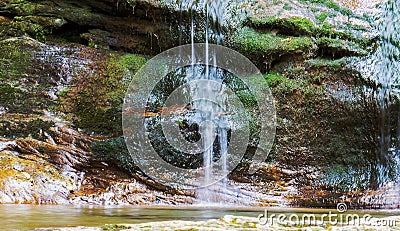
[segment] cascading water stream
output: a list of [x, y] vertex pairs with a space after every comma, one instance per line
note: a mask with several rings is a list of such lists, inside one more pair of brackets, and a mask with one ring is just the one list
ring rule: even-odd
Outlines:
[[[381, 112], [380, 137], [379, 136], [380, 145], [380, 153], [379, 164], [386, 165], [388, 160], [388, 152], [396, 152], [397, 148], [397, 142], [393, 142], [390, 130], [390, 124], [391, 116], [389, 111], [392, 104], [392, 98], [400, 96], [399, 58], [400, 54], [399, 45], [400, 38], [399, 34], [400, 30], [400, 1], [389, 1], [384, 5], [378, 28], [381, 33], [381, 38], [378, 49], [374, 58], [375, 62], [374, 69], [375, 75], [378, 83], [381, 87], [376, 95]], [[384, 175], [380, 177], [387, 178]]]
[[[203, 165], [204, 169], [204, 182], [205, 188], [199, 191], [199, 198], [201, 202], [210, 203], [218, 202], [220, 200], [212, 193], [216, 191], [215, 186], [208, 186], [210, 183], [211, 175], [213, 172], [213, 160], [215, 156], [214, 150], [213, 148], [214, 138], [217, 137], [219, 151], [222, 161], [222, 174], [226, 174], [227, 164], [227, 152], [228, 140], [227, 129], [222, 127], [224, 123], [222, 120], [227, 118], [223, 115], [219, 115], [221, 120], [217, 125], [217, 128], [213, 129], [208, 126], [204, 129], [202, 134], [204, 138], [203, 147], [204, 151], [203, 156], [204, 161]], [[205, 60], [206, 60], [205, 67], [206, 69], [204, 78], [210, 81], [217, 78], [218, 72], [215, 68], [210, 71], [210, 57], [212, 57], [212, 63], [214, 67], [216, 66], [217, 56], [216, 52], [210, 55], [209, 47], [210, 33], [216, 36], [218, 45], [221, 39], [221, 34], [214, 32], [222, 21], [225, 14], [224, 9], [226, 9], [223, 5], [224, 1], [219, 0], [217, 1], [206, 1], [204, 6], [206, 14], [205, 41], [206, 45]], [[209, 112], [214, 113], [218, 111], [218, 105], [216, 105], [211, 102], [199, 101], [196, 106], [202, 110], [205, 110]], [[222, 190], [226, 189], [226, 179], [219, 183]], [[212, 89], [212, 84], [207, 84], [206, 93], [217, 89]], [[217, 115], [213, 114], [208, 119], [213, 123], [215, 123], [214, 119]], [[221, 108], [222, 110], [226, 110], [226, 108]]]
[[[212, 81], [220, 80], [222, 76], [218, 76], [219, 73], [216, 68], [210, 68], [210, 66], [216, 67], [217, 53], [210, 54], [209, 43], [212, 38], [219, 45], [223, 39], [220, 27], [224, 22], [227, 12], [227, 7], [228, 1], [220, 0], [215, 1], [210, 0], [193, 2], [195, 1], [183, 0], [179, 5], [181, 10], [187, 10], [190, 14], [191, 21], [190, 30], [190, 40], [192, 49], [191, 76], [196, 80], [209, 80], [209, 83], [196, 86], [200, 89], [191, 89], [195, 91], [200, 91], [199, 95], [204, 94], [210, 94], [213, 91], [219, 90], [213, 86]], [[192, 103], [197, 113], [201, 115], [191, 118], [191, 123], [199, 125], [201, 131], [203, 151], [203, 162], [204, 176], [203, 183], [206, 187], [199, 190], [198, 195], [199, 200], [203, 203], [214, 203], [220, 200], [212, 193], [226, 188], [226, 179], [218, 184], [219, 189], [216, 189], [215, 186], [208, 186], [212, 183], [213, 163], [216, 155], [214, 146], [214, 142], [217, 142], [218, 152], [222, 162], [222, 174], [227, 175], [228, 127], [229, 122], [225, 115], [221, 114], [220, 110], [226, 110], [226, 108], [222, 108], [218, 105], [207, 100], [199, 100]], [[204, 73], [200, 75], [196, 72], [196, 57], [194, 45], [195, 41], [196, 19], [194, 13], [194, 7], [201, 7], [200, 12], [204, 12], [205, 16], [205, 58]], [[204, 95], [204, 99], [208, 97]], [[215, 121], [217, 117], [219, 121]]]
[[[400, 67], [400, 48], [399, 44], [400, 38], [399, 34], [400, 30], [400, 1], [390, 1], [384, 4], [383, 12], [380, 18], [380, 22], [378, 28], [381, 33], [381, 38], [378, 49], [375, 55], [374, 60], [375, 60], [374, 71], [378, 84], [381, 86], [377, 94], [378, 105], [380, 109], [381, 113], [380, 135], [379, 139], [380, 143], [380, 153], [378, 165], [382, 165], [381, 169], [385, 170], [384, 166], [388, 166], [393, 158], [391, 155], [397, 156], [398, 148], [398, 141], [391, 135], [391, 116], [390, 109], [393, 105], [394, 98], [399, 98], [400, 94], [400, 77], [399, 73]], [[379, 182], [386, 182], [388, 177], [386, 174], [390, 171], [381, 172]]]
[[[247, 92], [246, 88], [236, 86], [237, 80], [227, 71], [220, 69], [216, 64], [221, 61], [211, 44], [221, 45], [224, 41], [224, 30], [237, 24], [245, 14], [238, 15], [243, 10], [241, 6], [246, 1], [226, 0], [201, 0], [197, 1], [187, 0], [168, 0], [164, 2], [168, 7], [177, 8], [182, 12], [180, 20], [185, 20], [182, 15], [187, 15], [190, 21], [189, 28], [191, 33], [180, 32], [180, 42], [185, 43], [185, 35], [191, 35], [187, 39], [191, 44], [191, 64], [175, 73], [177, 76], [162, 82], [163, 98], [168, 91], [170, 82], [176, 87], [173, 83], [181, 81], [181, 84], [187, 84], [186, 95], [190, 102], [186, 107], [191, 108], [188, 113], [183, 113], [175, 118], [186, 141], [196, 144], [196, 148], [203, 147], [196, 150], [196, 158], [192, 158], [188, 155], [184, 156], [174, 151], [176, 155], [170, 157], [174, 163], [179, 162], [180, 165], [198, 169], [202, 171], [200, 178], [202, 187], [196, 190], [198, 201], [203, 205], [215, 204], [220, 206], [228, 201], [233, 202], [239, 201], [240, 189], [227, 186], [228, 181], [227, 176], [231, 168], [233, 154], [229, 155], [228, 151], [232, 132], [242, 129], [248, 125], [243, 126], [242, 121], [235, 123], [228, 111], [237, 106], [228, 105], [228, 97], [231, 101], [232, 92], [226, 86], [230, 84], [239, 89]], [[205, 42], [201, 46], [203, 50], [199, 51], [196, 42]], [[243, 118], [248, 116], [248, 112], [241, 112]], [[244, 197], [248, 200], [248, 196], [242, 195]], [[186, 160], [194, 160], [192, 163]], [[201, 60], [202, 64], [196, 63]]]
[[379, 87], [375, 96], [378, 102], [379, 118], [379, 144], [377, 160], [374, 172], [377, 176], [372, 176], [375, 182], [384, 190], [378, 198], [374, 199], [373, 204], [388, 206], [392, 206], [399, 203], [400, 195], [399, 177], [400, 169], [400, 163], [399, 159], [400, 153], [400, 113], [398, 113], [398, 118], [393, 118], [396, 105], [394, 102], [400, 99], [400, 1], [393, 1], [393, 0], [382, 4], [380, 13], [377, 16], [377, 24], [376, 28], [380, 33], [380, 38], [377, 50], [371, 58], [372, 62], [372, 75]]

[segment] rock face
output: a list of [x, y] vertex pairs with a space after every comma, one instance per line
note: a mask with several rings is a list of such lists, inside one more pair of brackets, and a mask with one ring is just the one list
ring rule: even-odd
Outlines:
[[[0, 0], [0, 116], [0, 203], [180, 204], [194, 203], [194, 193], [168, 188], [144, 176], [131, 160], [121, 136], [121, 106], [126, 88], [135, 72], [152, 56], [172, 47], [190, 42], [190, 13], [161, 2], [148, 0], [128, 1], [101, 0], [97, 1], [26, 1]], [[288, 1], [270, 2], [242, 2], [238, 7], [248, 12], [240, 16], [240, 26], [233, 28], [228, 22], [222, 30], [225, 36], [223, 44], [243, 53], [261, 70], [275, 97], [277, 110], [277, 133], [273, 151], [255, 174], [249, 176], [245, 162], [230, 175], [230, 184], [239, 189], [244, 199], [231, 200], [238, 203], [258, 205], [334, 206], [342, 197], [357, 206], [371, 206], [358, 199], [366, 193], [377, 188], [381, 169], [376, 168], [378, 161], [380, 111], [374, 96], [379, 86], [361, 74], [355, 64], [375, 50], [378, 37], [373, 28], [373, 21], [367, 11], [352, 11], [339, 4], [329, 1]], [[196, 11], [196, 42], [204, 42], [204, 12]], [[388, 179], [392, 176], [393, 165], [387, 163]], [[390, 113], [397, 114], [397, 107], [393, 106]]]
[[[192, 198], [170, 190], [138, 174], [136, 178], [113, 166], [92, 157], [91, 150], [91, 142], [107, 138], [104, 136], [91, 136], [77, 130], [67, 121], [61, 118], [61, 112], [74, 107], [63, 101], [61, 96], [67, 97], [76, 91], [81, 94], [80, 88], [72, 88], [71, 93], [68, 87], [74, 77], [82, 73], [79, 68], [86, 70], [101, 55], [112, 55], [111, 52], [100, 52], [95, 49], [77, 45], [47, 45], [27, 37], [5, 39], [1, 42], [3, 62], [3, 70], [1, 78], [2, 104], [0, 152], [1, 156], [0, 199], [1, 203], [76, 204], [146, 204], [153, 203], [169, 204], [190, 203]], [[77, 124], [88, 114], [84, 113], [74, 119]], [[88, 113], [100, 113], [108, 110], [99, 107], [99, 111], [89, 111]], [[103, 123], [116, 123], [115, 120], [107, 120]], [[99, 124], [92, 128], [105, 128]], [[160, 193], [154, 193], [153, 189], [159, 189]], [[100, 97], [93, 100], [101, 101]]]
[[178, 44], [171, 39], [169, 25], [165, 20], [166, 9], [162, 9], [156, 1], [136, 1], [129, 3], [126, 1], [106, 1], [1, 1], [0, 11], [4, 15], [2, 25], [5, 31], [1, 33], [8, 35], [16, 36], [27, 33], [38, 39], [43, 39], [47, 36], [54, 36], [61, 39], [65, 42], [74, 42], [83, 43], [87, 45], [126, 51], [134, 53], [156, 54], [161, 50]]

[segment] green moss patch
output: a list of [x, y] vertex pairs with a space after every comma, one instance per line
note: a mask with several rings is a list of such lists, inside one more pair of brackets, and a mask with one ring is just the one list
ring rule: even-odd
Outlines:
[[31, 93], [27, 92], [24, 91], [19, 88], [12, 86], [8, 84], [2, 84], [4, 85], [0, 85], [0, 104], [3, 108], [5, 110], [8, 112], [23, 113], [31, 113], [33, 112], [32, 105], [31, 103], [35, 104], [35, 102], [33, 102], [33, 96]]
[[32, 53], [28, 50], [35, 49], [34, 47], [19, 40], [8, 40], [0, 42], [0, 81], [11, 80], [16, 80], [30, 69], [30, 62], [32, 61], [33, 57]]
[[323, 68], [327, 68], [330, 70], [337, 70], [345, 66], [347, 62], [346, 58], [340, 58], [342, 59], [337, 59], [333, 60], [329, 59], [315, 59], [307, 60], [306, 63], [307, 67], [312, 68], [317, 68], [315, 69]]
[[110, 225], [106, 225], [99, 227], [104, 231], [115, 231], [128, 230], [132, 227], [124, 225], [112, 224], [108, 224]]
[[323, 50], [323, 53], [327, 53], [327, 52], [331, 53], [333, 57], [337, 56], [341, 57], [348, 56], [361, 56], [366, 55], [369, 53], [367, 51], [363, 49], [360, 45], [354, 42], [338, 39], [334, 39], [326, 37], [322, 37], [317, 40], [318, 47]]
[[319, 24], [321, 24], [325, 21], [328, 16], [328, 13], [324, 12], [320, 13], [319, 15], [315, 16], [316, 19]]
[[353, 32], [360, 29], [359, 26], [347, 24], [345, 28], [340, 28], [338, 29], [331, 25], [324, 22], [323, 22], [321, 26], [317, 27], [315, 30], [315, 37], [318, 38], [323, 38], [325, 37], [330, 39], [343, 40], [349, 41], [362, 49], [369, 51], [373, 51], [373, 45], [377, 40], [377, 38], [370, 38], [364, 37], [359, 34]]
[[110, 163], [124, 170], [129, 173], [134, 173], [135, 167], [132, 157], [129, 152], [126, 146], [125, 141], [123, 137], [118, 138], [93, 142], [91, 148], [93, 154], [93, 158]]
[[[12, 20], [10, 19], [3, 21], [0, 27], [0, 39], [8, 38], [10, 37], [14, 37], [29, 36], [35, 39], [42, 41], [46, 41], [46, 36], [50, 34], [51, 30], [61, 25], [62, 20], [58, 19], [52, 17], [30, 16], [15, 16]], [[59, 20], [61, 21], [58, 25]]]
[[38, 113], [43, 109], [53, 104], [45, 91], [54, 85], [49, 82], [49, 77], [43, 77], [43, 71], [37, 67], [44, 65], [39, 60], [35, 59], [34, 54], [38, 49], [38, 45], [37, 41], [30, 39], [9, 39], [0, 42], [0, 104], [8, 113]]
[[12, 139], [21, 138], [31, 137], [44, 142], [47, 138], [45, 134], [46, 133], [51, 136], [55, 134], [50, 128], [55, 126], [54, 122], [50, 121], [45, 121], [41, 119], [36, 119], [27, 121], [21, 120], [0, 120], [0, 136], [6, 138]]
[[251, 28], [242, 28], [238, 33], [235, 38], [235, 47], [247, 56], [260, 67], [263, 62], [271, 62], [277, 58], [284, 55], [293, 54], [298, 55], [296, 56], [306, 55], [313, 52], [316, 48], [315, 44], [310, 37], [277, 36], [271, 33], [260, 33]]
[[73, 81], [73, 85], [69, 87], [64, 91], [59, 94], [60, 110], [64, 111], [73, 121], [76, 127], [81, 128], [88, 132], [111, 135], [122, 134], [121, 108], [126, 90], [135, 71], [139, 69], [147, 60], [143, 56], [131, 54], [120, 55], [105, 52], [97, 54], [89, 54], [94, 64], [84, 69], [77, 75]]
[[301, 97], [316, 97], [323, 94], [323, 88], [319, 86], [315, 86], [311, 83], [308, 82], [307, 78], [297, 79], [292, 79], [282, 74], [276, 73], [271, 73], [263, 75], [271, 89], [274, 94], [288, 94], [297, 92]]
[[265, 19], [253, 19], [255, 18], [250, 19], [250, 26], [257, 28], [261, 28], [273, 30], [274, 29], [278, 29], [280, 34], [286, 34], [294, 36], [299, 35], [309, 35], [313, 33], [315, 27], [313, 23], [308, 19], [299, 17], [281, 18], [273, 17], [269, 17]]
[[362, 36], [360, 32], [355, 33], [356, 26], [346, 24], [349, 28], [340, 30], [329, 24], [325, 23], [325, 19], [330, 16], [325, 11], [316, 16], [318, 24], [316, 25], [308, 19], [299, 17], [280, 18], [272, 17], [258, 19], [250, 18], [248, 23], [249, 27], [244, 27], [238, 30], [234, 36], [234, 47], [254, 62], [262, 72], [270, 72], [275, 64], [285, 62], [297, 62], [300, 60], [306, 60], [310, 58], [319, 58], [339, 59], [343, 57], [358, 56], [364, 56], [375, 49], [374, 43], [376, 38], [369, 38]]
[[[361, 51], [359, 52], [350, 52], [350, 55], [366, 55], [362, 50], [372, 51], [373, 45], [377, 38], [367, 38], [361, 35], [362, 34], [356, 31], [365, 31], [367, 28], [357, 25], [348, 24], [337, 26], [330, 25], [324, 21], [329, 17], [331, 13], [325, 12], [321, 12], [320, 14], [316, 14], [315, 17], [317, 24], [316, 26], [310, 19], [295, 16], [295, 17], [280, 18], [275, 16], [264, 18], [263, 17], [259, 18], [250, 17], [247, 22], [248, 26], [255, 29], [258, 33], [263, 34], [267, 32], [271, 32], [276, 35], [284, 35], [292, 37], [305, 36], [318, 39], [322, 38], [323, 39], [327, 38], [331, 39], [344, 40], [348, 43], [349, 47], [346, 49], [351, 49], [355, 51]], [[330, 41], [331, 44], [334, 41]]]

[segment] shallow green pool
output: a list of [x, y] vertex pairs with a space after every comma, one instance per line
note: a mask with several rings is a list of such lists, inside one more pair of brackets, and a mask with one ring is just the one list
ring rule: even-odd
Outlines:
[[[337, 211], [334, 209], [330, 210], [324, 209], [281, 208], [247, 208], [241, 207], [237, 208], [227, 207], [196, 207], [192, 206], [188, 207], [103, 207], [95, 206], [91, 207], [85, 206], [76, 207], [72, 206], [48, 205], [0, 205], [0, 230], [27, 230], [42, 227], [94, 226], [101, 226], [105, 224], [132, 224], [156, 221], [181, 220], [192, 221], [198, 221], [212, 219], [217, 219], [225, 215], [257, 217], [267, 209], [270, 214], [272, 213], [293, 214], [291, 213], [302, 214], [313, 213], [317, 215]], [[400, 215], [400, 210], [365, 210], [361, 211], [347, 211], [359, 214], [370, 214], [376, 217], [396, 216]]]

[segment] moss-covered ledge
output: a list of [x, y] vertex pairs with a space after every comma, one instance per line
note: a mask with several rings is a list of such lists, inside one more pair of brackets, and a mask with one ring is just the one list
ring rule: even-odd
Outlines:
[[245, 27], [238, 31], [234, 38], [235, 43], [234, 48], [238, 50], [249, 58], [253, 62], [264, 72], [268, 71], [271, 67], [271, 63], [283, 56], [292, 55], [295, 57], [302, 57], [303, 60], [312, 57], [317, 50], [316, 43], [310, 37], [304, 36], [299, 37], [291, 36], [282, 36], [271, 33], [260, 33], [251, 28]]

